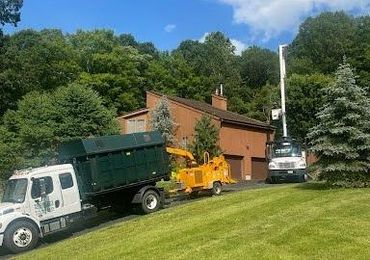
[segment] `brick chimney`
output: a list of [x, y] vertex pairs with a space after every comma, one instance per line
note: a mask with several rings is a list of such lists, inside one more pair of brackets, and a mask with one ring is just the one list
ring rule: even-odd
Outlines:
[[223, 97], [223, 87], [221, 83], [220, 87], [220, 91], [219, 89], [216, 89], [215, 94], [212, 94], [212, 106], [223, 110], [227, 110], [227, 99], [224, 95]]

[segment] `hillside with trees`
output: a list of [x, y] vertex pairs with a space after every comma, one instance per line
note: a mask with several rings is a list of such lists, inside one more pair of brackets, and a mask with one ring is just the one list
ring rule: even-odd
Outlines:
[[[154, 90], [165, 94], [209, 102], [212, 93], [219, 84], [223, 83], [228, 101], [228, 109], [270, 123], [270, 110], [279, 106], [279, 68], [277, 51], [251, 46], [242, 52], [240, 56], [235, 54], [235, 49], [227, 35], [221, 32], [215, 32], [208, 34], [203, 42], [192, 40], [184, 40], [173, 51], [160, 51], [152, 42], [138, 42], [132, 34], [116, 34], [111, 30], [78, 31], [70, 34], [54, 29], [44, 29], [40, 31], [30, 30], [23, 30], [10, 35], [0, 34], [0, 104], [1, 130], [0, 151], [1, 156], [0, 171], [20, 166], [32, 156], [47, 158], [54, 153], [56, 145], [65, 138], [84, 137], [117, 131], [111, 120], [117, 115], [132, 111], [145, 106], [145, 91]], [[287, 103], [289, 133], [305, 143], [308, 130], [315, 125], [316, 120], [315, 115], [323, 103], [321, 90], [335, 79], [334, 72], [345, 56], [349, 64], [353, 66], [355, 75], [359, 75], [357, 82], [360, 87], [368, 87], [370, 82], [370, 16], [354, 17], [342, 12], [327, 12], [307, 19], [301, 24], [298, 34], [289, 46], [288, 62]], [[92, 117], [107, 116], [107, 120], [94, 125], [97, 121], [88, 119], [87, 131], [81, 131], [74, 126], [75, 121], [67, 110], [68, 102], [77, 102], [68, 91], [76, 91], [83, 101], [92, 98], [95, 105]], [[22, 1], [14, 1], [14, 7], [10, 13], [1, 18], [1, 24], [10, 23], [16, 24], [19, 20], [19, 9], [22, 5]], [[61, 124], [54, 131], [49, 131], [56, 121]], [[26, 145], [30, 146], [30, 151], [19, 153]], [[88, 107], [81, 106], [78, 111], [90, 111]]]

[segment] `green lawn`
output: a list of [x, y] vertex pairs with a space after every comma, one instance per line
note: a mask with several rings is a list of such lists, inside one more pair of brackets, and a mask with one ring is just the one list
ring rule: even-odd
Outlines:
[[194, 259], [302, 259], [370, 259], [370, 189], [323, 189], [315, 184], [277, 186], [264, 189], [248, 190], [202, 200], [168, 209], [80, 236], [19, 256], [25, 259], [49, 259], [53, 258], [78, 259]]

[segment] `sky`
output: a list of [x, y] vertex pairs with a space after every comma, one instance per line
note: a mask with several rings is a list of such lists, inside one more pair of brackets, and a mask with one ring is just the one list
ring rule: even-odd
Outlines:
[[32, 28], [38, 30], [46, 28], [58, 28], [67, 33], [72, 33], [79, 29], [87, 30], [98, 29], [111, 29], [117, 34], [130, 33], [140, 42], [150, 41], [154, 43], [156, 47], [162, 50], [171, 50], [176, 48], [181, 41], [189, 39], [202, 41], [209, 32], [220, 31], [226, 34], [235, 46], [238, 54], [249, 46], [256, 45], [273, 50], [277, 50], [279, 44], [290, 43], [297, 33], [300, 23], [310, 16], [314, 16], [323, 11], [330, 11], [343, 10], [355, 16], [370, 14], [370, 0], [133, 0], [24, 0], [24, 4], [21, 10], [21, 21], [16, 28], [6, 25], [4, 29], [5, 33], [12, 33], [24, 29]]

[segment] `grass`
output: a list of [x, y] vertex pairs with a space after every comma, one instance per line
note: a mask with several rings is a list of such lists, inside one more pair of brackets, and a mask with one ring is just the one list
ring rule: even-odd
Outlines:
[[19, 259], [175, 259], [336, 259], [370, 259], [370, 189], [326, 189], [316, 184], [278, 186], [264, 189], [248, 190], [202, 200], [161, 211], [67, 240], [19, 256]]

